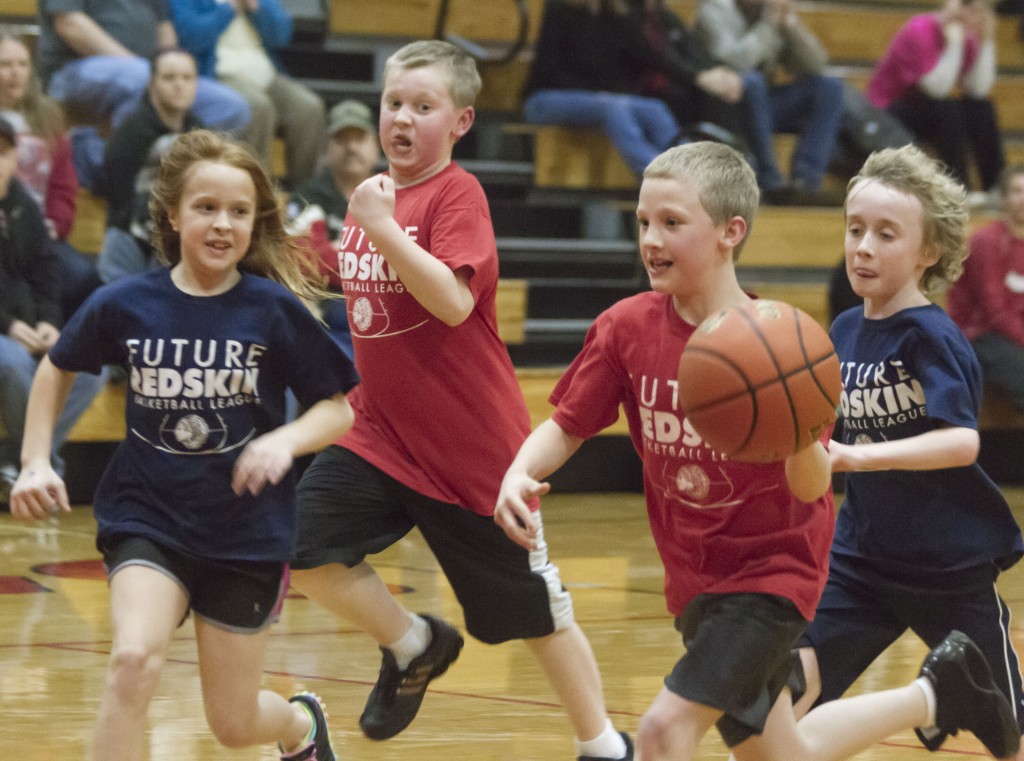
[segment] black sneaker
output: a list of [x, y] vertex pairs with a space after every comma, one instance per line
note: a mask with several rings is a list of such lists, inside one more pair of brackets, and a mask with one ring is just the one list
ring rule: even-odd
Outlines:
[[626, 751], [624, 756], [620, 759], [612, 759], [603, 757], [583, 756], [578, 756], [578, 761], [633, 761], [634, 755], [634, 746], [628, 734], [624, 732], [619, 732], [626, 745]]
[[386, 648], [381, 648], [383, 659], [377, 682], [370, 694], [359, 722], [361, 729], [369, 739], [383, 740], [397, 735], [413, 721], [424, 697], [429, 682], [444, 673], [458, 657], [464, 642], [463, 637], [452, 627], [443, 621], [428, 615], [422, 615], [430, 627], [432, 638], [425, 652], [413, 659], [405, 670], [399, 670], [393, 654]]
[[995, 686], [990, 669], [982, 653], [966, 634], [953, 630], [926, 658], [919, 673], [930, 681], [935, 691], [937, 702], [935, 727], [943, 733], [954, 734], [960, 729], [970, 730], [996, 759], [1014, 757], [1019, 749], [1020, 733], [1010, 705], [1000, 690]]
[[926, 749], [932, 752], [938, 751], [948, 737], [950, 735], [934, 726], [925, 728], [919, 727], [913, 729], [916, 735]]
[[292, 753], [281, 755], [281, 761], [337, 761], [331, 745], [325, 714], [319, 697], [312, 693], [304, 692], [295, 695], [288, 701], [302, 703], [312, 714], [315, 729], [313, 740], [306, 746]]

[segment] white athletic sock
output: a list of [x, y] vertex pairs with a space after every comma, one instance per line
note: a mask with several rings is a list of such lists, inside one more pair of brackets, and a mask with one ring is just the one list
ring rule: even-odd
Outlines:
[[610, 719], [607, 719], [605, 729], [596, 737], [590, 740], [584, 741], [574, 738], [574, 743], [577, 756], [587, 756], [595, 758], [620, 759], [624, 758], [626, 751], [626, 745], [621, 735], [614, 727]]
[[430, 644], [432, 637], [430, 626], [425, 619], [415, 614], [410, 613], [410, 627], [404, 635], [398, 640], [385, 646], [394, 655], [399, 670], [405, 670], [413, 659], [424, 652]]
[[933, 727], [936, 721], [937, 703], [937, 698], [931, 681], [925, 677], [920, 677], [915, 680], [914, 684], [920, 687], [924, 695], [927, 707], [928, 717], [927, 722], [921, 726], [927, 728]]

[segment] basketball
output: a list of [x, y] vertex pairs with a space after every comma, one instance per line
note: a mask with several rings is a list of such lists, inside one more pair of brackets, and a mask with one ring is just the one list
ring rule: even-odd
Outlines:
[[702, 321], [689, 340], [678, 362], [679, 402], [687, 420], [709, 446], [738, 461], [767, 462], [782, 460], [816, 440], [827, 425], [834, 421], [842, 387], [838, 357], [827, 334], [818, 322], [796, 307], [778, 301], [754, 300], [743, 305], [723, 310]]

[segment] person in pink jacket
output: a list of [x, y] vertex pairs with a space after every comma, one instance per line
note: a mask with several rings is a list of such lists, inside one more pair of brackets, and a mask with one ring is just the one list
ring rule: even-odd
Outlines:
[[1005, 160], [995, 107], [989, 95], [996, 78], [995, 28], [996, 18], [989, 0], [946, 0], [941, 10], [914, 16], [896, 33], [872, 74], [867, 87], [867, 97], [875, 106], [887, 109], [903, 122], [919, 141], [930, 144], [958, 181], [970, 188], [969, 159], [974, 161], [981, 187], [967, 197], [970, 206], [989, 206], [997, 196], [997, 187]]

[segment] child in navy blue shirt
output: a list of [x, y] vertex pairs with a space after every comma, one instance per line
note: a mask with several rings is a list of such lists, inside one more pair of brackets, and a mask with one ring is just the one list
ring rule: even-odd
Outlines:
[[[1010, 612], [996, 590], [996, 578], [1024, 554], [1021, 532], [1001, 492], [975, 462], [979, 449], [977, 418], [982, 392], [980, 367], [970, 344], [942, 308], [930, 302], [926, 294], [957, 279], [966, 255], [965, 190], [920, 150], [910, 146], [873, 153], [850, 184], [846, 202], [845, 266], [854, 291], [865, 303], [839, 314], [830, 331], [842, 368], [844, 390], [841, 399], [842, 441], [830, 444], [832, 471], [846, 472], [845, 503], [839, 511], [825, 592], [804, 638], [801, 654], [809, 690], [797, 705], [798, 715], [813, 703], [838, 699], [881, 652], [909, 628], [932, 648], [953, 630], [960, 630], [978, 645], [1002, 694], [1008, 699], [1019, 727], [1024, 727], [1020, 671], [1009, 633]], [[1016, 755], [1019, 736], [975, 732], [993, 755], [1002, 758]], [[937, 750], [949, 731], [939, 715], [937, 726], [917, 731], [927, 748]]]
[[[358, 381], [352, 365], [305, 306], [323, 296], [286, 234], [274, 191], [262, 168], [247, 148], [205, 130], [181, 135], [164, 156], [151, 203], [160, 252], [171, 267], [123, 278], [97, 291], [76, 313], [38, 369], [30, 397], [21, 472], [12, 494], [11, 509], [15, 518], [38, 519], [69, 506], [64, 485], [48, 463], [53, 420], [77, 371], [96, 373], [107, 363], [127, 367], [126, 436], [106, 470], [93, 500], [100, 548], [109, 578], [113, 645], [93, 742], [95, 759], [133, 761], [145, 757], [146, 717], [174, 631], [193, 612], [207, 721], [219, 741], [232, 748], [277, 740], [288, 761], [334, 761], [324, 716], [318, 697], [304, 692], [287, 699], [259, 687], [269, 629], [288, 586], [288, 564], [295, 550], [295, 500], [291, 469], [293, 458], [323, 447], [353, 425], [353, 413], [345, 395]], [[290, 388], [308, 411], [285, 425], [285, 391]]]

